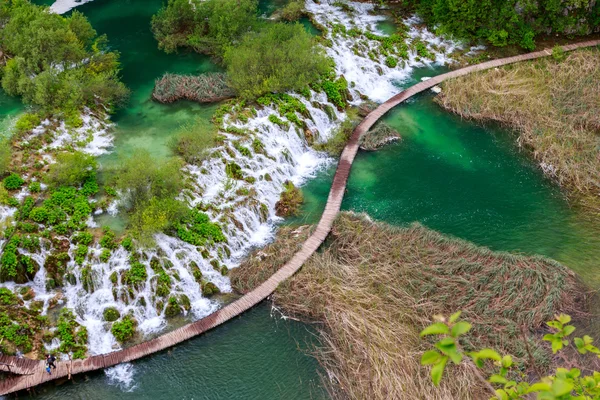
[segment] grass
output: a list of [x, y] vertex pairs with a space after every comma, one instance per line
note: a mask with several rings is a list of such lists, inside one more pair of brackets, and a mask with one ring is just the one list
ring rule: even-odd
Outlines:
[[597, 135], [600, 129], [600, 52], [597, 48], [570, 52], [563, 61], [550, 58], [499, 68], [454, 79], [443, 84], [443, 93], [436, 99], [442, 106], [464, 117], [484, 121], [490, 120], [497, 121], [517, 130], [519, 134], [518, 145], [531, 149], [533, 156], [547, 175], [553, 178], [566, 189], [572, 199], [576, 200], [595, 214], [600, 215], [600, 143]]
[[[521, 327], [524, 332], [538, 366], [550, 368], [551, 355], [541, 340], [545, 322], [558, 312], [574, 313], [576, 309], [576, 293], [581, 293], [574, 275], [558, 263], [547, 259], [494, 252], [457, 239], [447, 237], [416, 224], [407, 228], [395, 228], [344, 212], [334, 224], [328, 247], [313, 256], [294, 277], [280, 285], [274, 295], [274, 301], [288, 313], [300, 318], [319, 323], [321, 344], [316, 350], [316, 356], [327, 372], [325, 381], [333, 398], [389, 399], [394, 398], [460, 399], [482, 398], [485, 394], [469, 366], [453, 368], [453, 379], [446, 379], [438, 389], [431, 384], [427, 369], [421, 367], [419, 361], [425, 345], [419, 338], [419, 332], [437, 314], [448, 314], [462, 309], [464, 318], [472, 322], [475, 328], [462, 344], [467, 349], [490, 347], [512, 354], [526, 372], [530, 367]], [[240, 267], [230, 272], [232, 286], [243, 294], [261, 283], [289, 259], [309, 233], [310, 228], [295, 229], [288, 227], [283, 229], [275, 242], [248, 258]]]
[[227, 84], [225, 74], [219, 73], [209, 73], [196, 76], [188, 75], [179, 75], [167, 73], [160, 78], [156, 80], [154, 90], [152, 95], [153, 99], [162, 103], [171, 103], [181, 99], [184, 99], [201, 103], [221, 101], [235, 96], [235, 92]]

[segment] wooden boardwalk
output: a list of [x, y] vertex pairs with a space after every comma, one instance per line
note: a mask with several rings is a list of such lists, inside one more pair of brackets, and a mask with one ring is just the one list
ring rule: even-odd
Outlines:
[[[414, 85], [388, 100], [373, 111], [358, 125], [342, 152], [330, 191], [325, 209], [315, 231], [306, 241], [298, 252], [279, 270], [266, 281], [255, 289], [227, 306], [206, 317], [146, 342], [112, 353], [94, 356], [81, 360], [65, 361], [57, 362], [57, 368], [50, 376], [45, 372], [44, 362], [0, 355], [0, 371], [11, 371], [14, 375], [0, 382], [0, 395], [4, 395], [33, 387], [49, 381], [95, 370], [111, 367], [121, 363], [129, 362], [168, 348], [216, 327], [237, 316], [265, 299], [276, 290], [277, 286], [297, 272], [309, 257], [316, 251], [326, 238], [340, 209], [351, 167], [358, 150], [361, 137], [388, 111], [405, 100], [446, 80], [474, 72], [522, 61], [545, 57], [553, 54], [550, 49], [482, 63], [440, 75]], [[580, 48], [600, 45], [600, 39], [564, 46], [563, 50], [568, 51]]]

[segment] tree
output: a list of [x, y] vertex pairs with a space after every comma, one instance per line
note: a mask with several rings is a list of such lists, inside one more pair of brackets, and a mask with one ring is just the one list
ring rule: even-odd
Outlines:
[[40, 107], [43, 111], [50, 114], [69, 113], [82, 110], [84, 106], [94, 107], [99, 103], [105, 106], [120, 106], [127, 97], [128, 91], [118, 77], [119, 66], [118, 53], [109, 51], [106, 45], [106, 37], [98, 35], [84, 15], [76, 11], [67, 17], [48, 12], [46, 7], [34, 5], [25, 0], [12, 0], [3, 4], [0, 13], [0, 41], [3, 51], [11, 58], [2, 69], [2, 87], [9, 95], [21, 96], [24, 102]]
[[[554, 373], [547, 376], [539, 376], [539, 381], [529, 383], [525, 374], [515, 370], [516, 365], [510, 355], [502, 356], [492, 349], [484, 349], [472, 352], [464, 352], [459, 339], [471, 329], [471, 323], [459, 320], [461, 312], [457, 312], [448, 319], [437, 317], [437, 321], [424, 329], [421, 333], [421, 337], [430, 335], [441, 337], [434, 345], [435, 349], [426, 351], [421, 358], [421, 365], [431, 365], [431, 377], [434, 384], [439, 385], [449, 360], [458, 365], [462, 362], [474, 364], [476, 376], [495, 398], [502, 400], [509, 399], [529, 399], [534, 392], [538, 399], [557, 400], [577, 399], [583, 400], [600, 398], [600, 372], [594, 370], [592, 375], [583, 376], [578, 368], [557, 368]], [[543, 340], [549, 342], [554, 354], [564, 350], [570, 343], [569, 338], [577, 328], [569, 324], [571, 317], [561, 313], [546, 325], [553, 331], [543, 336]], [[593, 345], [593, 339], [587, 335], [582, 338], [574, 338], [573, 343], [576, 350], [581, 354], [591, 353], [600, 356], [600, 349]], [[479, 370], [491, 361], [497, 370], [486, 379]]]
[[96, 171], [96, 161], [93, 156], [78, 151], [71, 153], [59, 153], [56, 158], [56, 163], [51, 165], [48, 174], [47, 179], [50, 184], [56, 187], [63, 186], [72, 186], [77, 187], [83, 185], [88, 179], [95, 179]]
[[243, 37], [239, 45], [229, 47], [225, 53], [225, 61], [231, 86], [239, 93], [242, 98], [253, 99], [270, 92], [282, 92], [302, 89], [317, 79], [328, 70], [327, 60], [322, 50], [315, 46], [313, 39], [300, 24], [291, 24], [277, 23], [268, 25], [258, 32], [249, 33]]

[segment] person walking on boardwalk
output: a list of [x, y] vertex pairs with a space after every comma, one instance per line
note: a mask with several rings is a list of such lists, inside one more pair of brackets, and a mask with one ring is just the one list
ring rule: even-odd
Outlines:
[[47, 353], [46, 360], [46, 369], [49, 374], [51, 374], [50, 369], [51, 367], [55, 369], [56, 369], [56, 365], [55, 364], [56, 359], [54, 355], [48, 354]]

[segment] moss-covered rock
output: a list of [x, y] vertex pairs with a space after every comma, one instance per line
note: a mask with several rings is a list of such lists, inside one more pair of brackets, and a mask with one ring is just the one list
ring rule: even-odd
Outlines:
[[122, 320], [114, 322], [111, 328], [111, 332], [119, 343], [124, 343], [132, 339], [136, 332], [137, 322], [134, 317], [130, 315], [126, 315]]
[[213, 283], [204, 281], [202, 285], [202, 292], [203, 296], [208, 297], [212, 296], [212, 295], [220, 293], [220, 292], [219, 288]]
[[113, 322], [119, 319], [120, 317], [120, 312], [114, 307], [107, 307], [103, 312], [103, 317], [105, 321], [109, 322]]
[[177, 298], [173, 296], [171, 296], [168, 300], [168, 302], [165, 311], [165, 315], [168, 317], [172, 317], [176, 316], [180, 314], [182, 310], [179, 304], [179, 302]]

